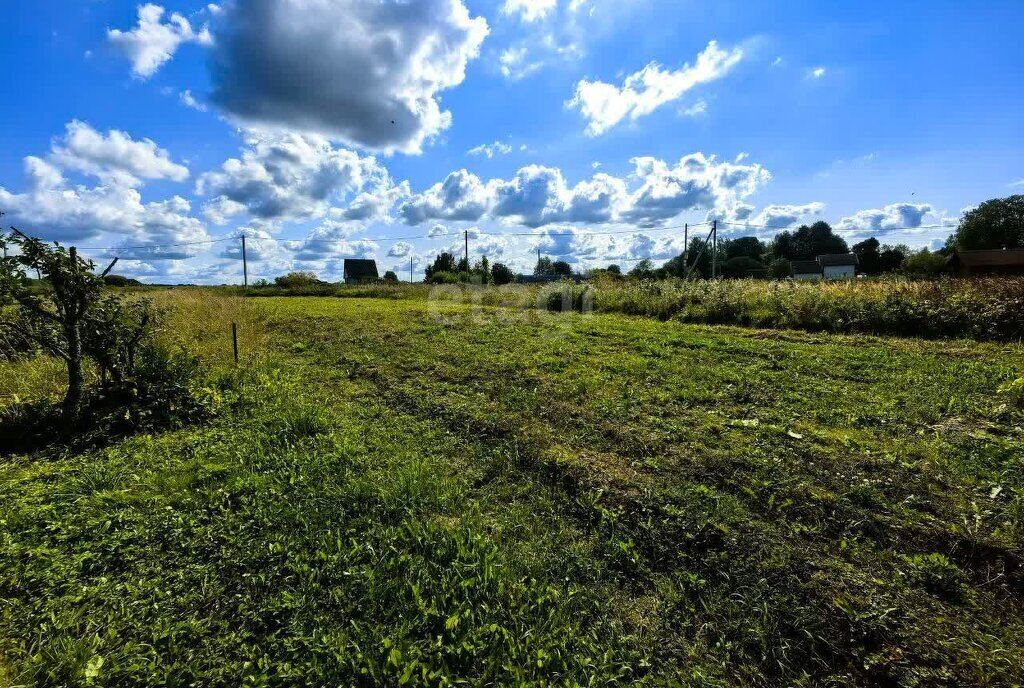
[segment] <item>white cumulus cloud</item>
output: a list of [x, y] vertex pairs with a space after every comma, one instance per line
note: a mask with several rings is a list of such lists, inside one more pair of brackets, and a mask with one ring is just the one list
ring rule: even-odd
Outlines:
[[53, 141], [51, 159], [61, 167], [99, 176], [110, 175], [126, 175], [125, 180], [144, 179], [167, 179], [175, 181], [183, 181], [189, 177], [189, 170], [183, 165], [173, 162], [168, 152], [149, 139], [134, 140], [124, 132], [113, 129], [104, 135], [85, 123], [76, 120], [67, 124], [64, 137]]
[[527, 22], [534, 22], [544, 18], [556, 8], [557, 4], [557, 0], [505, 0], [502, 8], [502, 12], [507, 15], [517, 15], [523, 20]]
[[698, 55], [694, 64], [687, 64], [676, 70], [668, 70], [653, 61], [640, 71], [626, 77], [621, 86], [599, 81], [582, 80], [577, 84], [574, 96], [568, 103], [569, 107], [579, 109], [588, 122], [587, 133], [596, 136], [606, 132], [627, 118], [634, 120], [651, 113], [661, 106], [678, 99], [696, 87], [723, 78], [743, 57], [743, 51], [737, 47], [729, 51], [720, 48], [714, 40]]
[[177, 13], [172, 13], [167, 21], [163, 20], [165, 13], [164, 7], [154, 4], [145, 4], [138, 7], [138, 23], [133, 29], [126, 31], [115, 29], [107, 30], [107, 42], [121, 53], [131, 62], [133, 74], [138, 78], [147, 79], [157, 72], [162, 65], [171, 59], [183, 43], [194, 42], [205, 45], [212, 45], [212, 36], [206, 28], [195, 31], [187, 18]]
[[[219, 169], [205, 173], [198, 179], [196, 192], [213, 198], [203, 210], [212, 221], [223, 221], [244, 210], [253, 216], [264, 220], [297, 219], [322, 216], [346, 194], [358, 191], [366, 184], [386, 179], [386, 172], [373, 157], [363, 157], [353, 151], [335, 146], [323, 137], [297, 134], [273, 134], [249, 132], [241, 157], [228, 159]], [[353, 212], [371, 215], [376, 212], [375, 199], [358, 199], [360, 209]]]

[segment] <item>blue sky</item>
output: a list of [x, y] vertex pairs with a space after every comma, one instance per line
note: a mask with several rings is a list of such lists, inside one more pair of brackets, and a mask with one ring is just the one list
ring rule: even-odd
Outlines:
[[0, 113], [0, 210], [20, 228], [87, 248], [96, 259], [121, 255], [123, 272], [151, 281], [237, 282], [237, 235], [252, 236], [250, 275], [270, 277], [291, 269], [308, 269], [336, 279], [343, 256], [376, 257], [382, 269], [423, 265], [471, 231], [471, 253], [529, 270], [538, 248], [581, 267], [672, 257], [682, 246], [681, 224], [720, 219], [723, 233], [771, 235], [780, 227], [826, 218], [852, 242], [873, 234], [883, 241], [924, 247], [944, 239], [964, 207], [1024, 190], [1024, 48], [1015, 33], [1024, 18], [1021, 2], [865, 2], [861, 3], [640, 0], [229, 0], [216, 4], [182, 1], [146, 6], [115, 0], [55, 0], [6, 3], [9, 40], [0, 45], [7, 105]]

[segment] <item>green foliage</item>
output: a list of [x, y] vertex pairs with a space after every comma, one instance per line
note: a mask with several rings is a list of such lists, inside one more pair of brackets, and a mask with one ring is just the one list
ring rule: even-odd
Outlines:
[[959, 602], [964, 598], [967, 581], [967, 575], [944, 555], [935, 553], [925, 555], [919, 554], [903, 557], [908, 566], [908, 579], [911, 583], [920, 587], [931, 593], [951, 602]]
[[318, 284], [319, 280], [316, 274], [312, 272], [293, 271], [282, 276], [276, 277], [274, 281], [275, 285], [282, 288], [291, 289], [307, 287]]
[[1024, 248], [1024, 195], [1015, 195], [1006, 198], [989, 200], [969, 211], [962, 218], [955, 234], [951, 238], [951, 242], [954, 247], [966, 250]]
[[818, 255], [831, 254], [840, 254], [849, 252], [849, 248], [845, 240], [834, 232], [829, 224], [823, 221], [819, 221], [810, 226], [804, 225], [793, 232], [784, 231], [775, 236], [771, 246], [771, 252], [774, 257], [790, 260], [814, 260]]
[[515, 279], [515, 275], [509, 267], [502, 263], [495, 263], [491, 269], [491, 275], [493, 283], [498, 286], [512, 283]]
[[722, 274], [727, 277], [735, 278], [758, 277], [765, 277], [767, 274], [764, 265], [759, 261], [753, 258], [742, 255], [728, 259], [722, 267]]
[[551, 258], [546, 256], [539, 257], [534, 269], [534, 275], [542, 276], [553, 274], [553, 262]]
[[398, 282], [398, 278], [395, 272], [391, 270], [389, 270], [384, 273], [383, 278], [383, 282], [393, 284]]
[[933, 253], [929, 249], [925, 248], [909, 255], [903, 262], [903, 271], [910, 275], [918, 277], [933, 277], [942, 273], [948, 271], [947, 262], [947, 257], [939, 253]]
[[444, 252], [436, 256], [432, 265], [428, 265], [425, 270], [425, 277], [426, 281], [430, 282], [433, 275], [444, 272], [447, 273], [457, 273], [457, 268], [455, 258], [451, 253]]
[[572, 266], [568, 263], [564, 261], [558, 260], [551, 263], [551, 274], [558, 277], [572, 276], [573, 272]]
[[110, 274], [103, 277], [104, 285], [109, 286], [117, 287], [140, 286], [142, 283], [138, 280], [120, 275]]
[[770, 277], [777, 279], [785, 279], [793, 276], [791, 262], [783, 258], [776, 258], [770, 265], [768, 271]]

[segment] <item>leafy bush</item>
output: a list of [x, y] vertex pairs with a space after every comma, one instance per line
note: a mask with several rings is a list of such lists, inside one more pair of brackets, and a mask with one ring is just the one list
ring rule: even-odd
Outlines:
[[15, 453], [35, 451], [54, 445], [64, 445], [78, 450], [105, 445], [121, 437], [140, 432], [177, 427], [206, 418], [214, 410], [211, 400], [194, 387], [199, 375], [199, 360], [183, 349], [176, 350], [149, 342], [139, 348], [134, 379], [90, 388], [85, 391], [78, 416], [71, 421], [64, 415], [60, 405], [48, 400], [15, 404], [0, 410], [0, 436], [7, 438], [0, 453]]
[[316, 274], [312, 272], [303, 272], [297, 271], [295, 272], [290, 272], [285, 275], [275, 278], [275, 284], [280, 287], [288, 289], [306, 287], [318, 284], [320, 282]]
[[964, 596], [967, 579], [965, 572], [958, 567], [945, 556], [936, 552], [928, 555], [917, 554], [903, 557], [909, 567], [907, 575], [910, 582], [943, 599], [954, 602], [962, 600]]

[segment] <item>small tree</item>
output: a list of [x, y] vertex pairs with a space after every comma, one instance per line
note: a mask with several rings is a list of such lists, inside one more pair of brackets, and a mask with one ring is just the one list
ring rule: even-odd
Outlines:
[[397, 283], [398, 279], [397, 275], [393, 270], [389, 270], [384, 273], [383, 278], [384, 283]]
[[771, 263], [768, 272], [771, 277], [777, 279], [785, 279], [792, 276], [792, 267], [790, 261], [783, 258], [778, 258]]
[[[52, 247], [13, 228], [5, 243], [19, 247], [19, 255], [0, 258], [0, 292], [19, 305], [18, 317], [5, 321], [5, 326], [13, 329], [51, 354], [66, 361], [68, 384], [61, 410], [67, 419], [76, 419], [79, 413], [84, 389], [83, 357], [86, 322], [101, 299], [104, 278], [116, 264], [117, 258], [100, 274], [95, 274], [93, 261], [80, 259], [74, 247], [67, 249], [55, 242]], [[29, 287], [26, 269], [36, 272], [50, 283], [53, 292], [42, 295], [33, 294]]]
[[544, 256], [539, 258], [534, 269], [534, 275], [542, 276], [543, 275], [549, 275], [553, 274], [552, 261], [550, 257]]
[[551, 265], [551, 274], [562, 277], [565, 276], [570, 276], [573, 274], [572, 267], [568, 262], [559, 260], [560, 261], [554, 261]]
[[933, 253], [929, 249], [925, 248], [907, 257], [903, 264], [903, 269], [908, 275], [923, 277], [933, 277], [945, 271], [947, 264], [947, 258], [939, 253]]
[[502, 263], [495, 263], [491, 269], [491, 273], [494, 284], [499, 286], [513, 282], [515, 278], [513, 271], [507, 266]]

